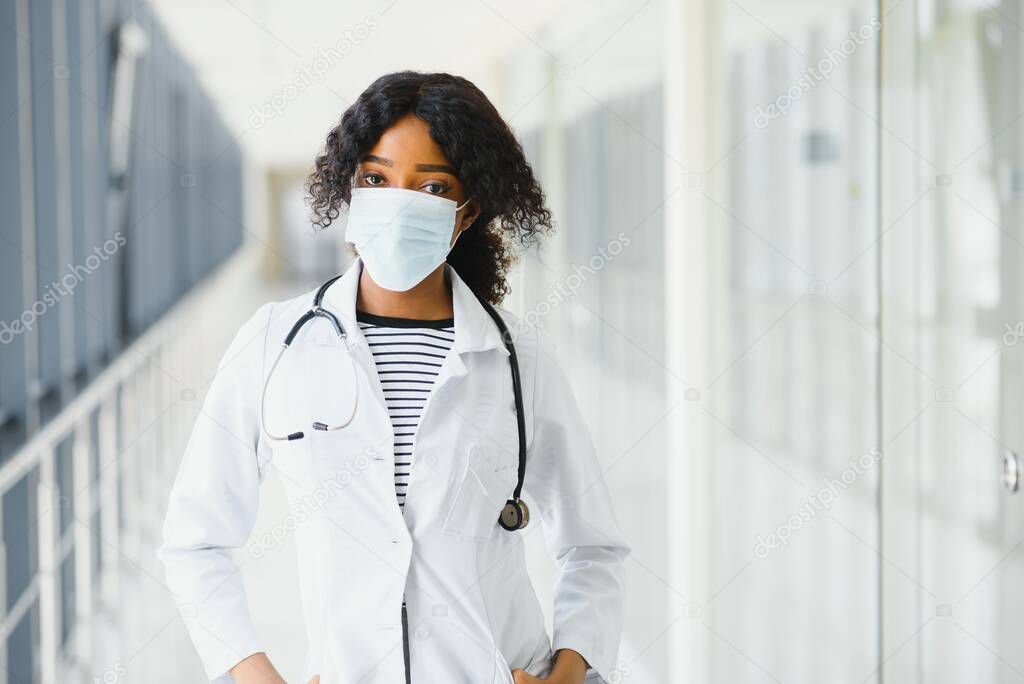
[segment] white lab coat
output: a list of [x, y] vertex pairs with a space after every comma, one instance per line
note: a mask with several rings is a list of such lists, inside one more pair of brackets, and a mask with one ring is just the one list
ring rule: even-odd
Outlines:
[[[424, 409], [414, 442], [413, 463], [403, 516], [394, 490], [392, 429], [372, 355], [354, 317], [361, 261], [357, 258], [327, 293], [324, 304], [346, 327], [354, 365], [340, 386], [324, 387], [322, 368], [347, 354], [323, 318], [306, 325], [282, 358], [266, 397], [266, 422], [274, 434], [305, 428], [305, 439], [274, 443], [261, 431], [260, 402], [265, 375], [292, 323], [311, 306], [313, 291], [287, 301], [265, 304], [241, 327], [219, 365], [186, 448], [170, 497], [159, 558], [209, 679], [230, 681], [229, 669], [245, 657], [273, 647], [260, 639], [250, 618], [243, 580], [231, 551], [248, 547], [246, 563], [258, 562], [266, 544], [251, 539], [262, 481], [270, 471], [278, 474], [294, 507], [280, 528], [295, 536], [308, 644], [304, 680], [319, 673], [322, 684], [376, 683], [399, 684], [406, 681], [401, 603], [407, 601], [409, 680], [415, 684], [441, 682], [510, 684], [512, 667], [545, 674], [555, 649], [575, 649], [591, 664], [587, 681], [612, 681], [623, 620], [624, 560], [630, 550], [621, 533], [586, 424], [544, 333], [520, 327], [514, 315], [499, 309], [514, 334], [523, 385], [528, 453], [524, 493], [532, 518], [527, 529], [509, 533], [496, 522], [517, 481], [517, 431], [508, 355], [493, 321], [451, 266], [455, 338]], [[556, 565], [553, 636], [549, 635], [525, 566], [522, 536], [541, 528]], [[337, 432], [309, 430], [321, 402], [353, 402], [353, 383], [358, 383], [358, 401], [352, 423]]]

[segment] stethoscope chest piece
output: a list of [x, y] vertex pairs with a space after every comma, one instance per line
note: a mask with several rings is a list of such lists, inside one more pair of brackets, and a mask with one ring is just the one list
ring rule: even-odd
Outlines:
[[529, 521], [529, 509], [521, 497], [526, 469], [526, 428], [522, 386], [517, 354], [512, 335], [498, 311], [484, 298], [477, 295], [481, 304], [498, 328], [508, 353], [513, 388], [517, 427], [518, 455], [517, 482], [513, 494], [507, 501], [499, 515], [499, 526], [508, 531], [515, 531], [525, 528]]
[[529, 521], [529, 510], [525, 502], [519, 498], [508, 500], [503, 508], [499, 518], [499, 523], [503, 529], [510, 531], [514, 531], [522, 529], [526, 527]]

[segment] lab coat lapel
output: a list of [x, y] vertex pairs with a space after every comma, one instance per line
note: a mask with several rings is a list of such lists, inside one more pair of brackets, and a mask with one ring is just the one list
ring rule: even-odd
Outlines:
[[356, 300], [362, 265], [361, 259], [356, 256], [339, 279], [328, 288], [324, 298], [324, 307], [336, 315], [345, 328], [350, 346], [365, 345], [367, 341], [362, 333], [356, 320]]
[[436, 387], [443, 392], [449, 381], [457, 385], [476, 365], [468, 366], [466, 361], [471, 359], [471, 352], [486, 351], [497, 348], [507, 356], [508, 352], [501, 340], [500, 332], [473, 292], [450, 265], [446, 263], [446, 270], [452, 285], [453, 311], [455, 334], [452, 350], [446, 357], [436, 381]]
[[[475, 295], [449, 263], [444, 265], [452, 286], [455, 337], [453, 347], [458, 353], [481, 351], [498, 348], [507, 355], [498, 329]], [[368, 344], [356, 321], [356, 302], [362, 263], [357, 255], [340, 279], [328, 288], [323, 304], [339, 317], [347, 331], [350, 345], [355, 346]], [[466, 365], [457, 363], [452, 365], [453, 377], [466, 373]]]
[[356, 303], [362, 266], [361, 260], [357, 255], [339, 280], [328, 289], [324, 299], [324, 305], [339, 318], [346, 330], [349, 348], [357, 364], [368, 379], [368, 383], [374, 390], [374, 395], [383, 407], [384, 397], [377, 371], [368, 343], [356, 319]]

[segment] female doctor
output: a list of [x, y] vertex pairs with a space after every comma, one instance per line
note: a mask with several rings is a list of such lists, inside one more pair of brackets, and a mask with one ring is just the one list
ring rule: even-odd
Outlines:
[[[295, 506], [286, 524], [296, 543], [308, 649], [304, 680], [324, 684], [377, 683], [454, 684], [613, 681], [623, 617], [624, 559], [628, 553], [585, 422], [546, 336], [493, 306], [509, 292], [507, 273], [517, 253], [553, 227], [541, 190], [515, 137], [484, 94], [467, 80], [447, 74], [404, 71], [382, 76], [366, 89], [330, 133], [307, 184], [315, 221], [323, 229], [343, 217], [346, 237], [359, 255], [341, 276], [293, 299], [263, 305], [242, 325], [219, 364], [188, 442], [170, 498], [159, 555], [187, 628], [210, 680], [249, 683], [283, 683], [250, 619], [242, 576], [230, 552], [249, 544], [249, 563], [263, 555], [251, 541], [261, 484], [268, 472], [276, 472]], [[550, 636], [525, 565], [523, 537], [539, 529], [554, 560], [553, 632]]]

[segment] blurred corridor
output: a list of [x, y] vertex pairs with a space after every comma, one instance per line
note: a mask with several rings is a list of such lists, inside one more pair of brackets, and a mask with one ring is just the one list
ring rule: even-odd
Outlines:
[[[213, 372], [236, 328], [264, 302], [295, 296], [341, 270], [350, 258], [339, 227], [313, 232], [302, 185], [329, 129], [374, 77], [400, 69], [455, 72], [477, 83], [511, 125], [539, 176], [560, 229], [542, 247], [524, 253], [504, 306], [551, 332], [590, 427], [621, 524], [630, 542], [627, 609], [616, 682], [1024, 683], [1024, 419], [1024, 90], [1024, 0], [678, 0], [499, 4], [475, 0], [434, 7], [391, 0], [358, 4], [253, 0], [0, 0], [0, 595], [0, 678], [12, 684], [204, 682], [205, 678], [156, 558], [168, 491]], [[299, 682], [305, 647], [287, 497], [271, 476], [251, 546], [237, 553], [261, 633], [286, 679]], [[523, 532], [541, 603], [550, 606], [552, 564], [536, 525]]]

